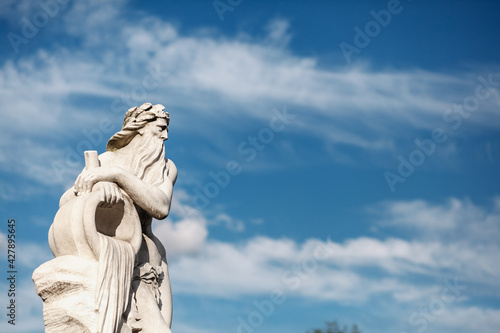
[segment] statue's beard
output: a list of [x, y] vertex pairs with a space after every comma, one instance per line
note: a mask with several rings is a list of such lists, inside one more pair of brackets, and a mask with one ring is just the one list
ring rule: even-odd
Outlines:
[[144, 134], [141, 141], [135, 148], [134, 156], [132, 160], [130, 172], [135, 175], [140, 179], [148, 183], [156, 186], [163, 183], [166, 165], [165, 160], [164, 141], [152, 135]]

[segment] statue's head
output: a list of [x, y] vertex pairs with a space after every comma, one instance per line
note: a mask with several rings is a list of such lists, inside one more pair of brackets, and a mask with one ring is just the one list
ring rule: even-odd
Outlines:
[[133, 152], [130, 156], [131, 162], [127, 163], [130, 167], [130, 172], [140, 178], [152, 184], [160, 184], [163, 180], [163, 174], [165, 166], [165, 154], [163, 141], [168, 139], [169, 114], [164, 112], [165, 106], [158, 104], [153, 106], [151, 103], [145, 103], [139, 107], [130, 108], [127, 112], [124, 119], [122, 130], [112, 136], [107, 144], [107, 151], [113, 152], [125, 147], [135, 139], [137, 140], [134, 146]]
[[153, 106], [151, 103], [145, 103], [138, 107], [130, 108], [126, 113], [121, 131], [115, 134], [108, 142], [107, 147], [107, 151], [114, 151], [123, 147], [130, 143], [136, 135], [153, 135], [163, 140], [168, 139], [168, 127], [170, 119], [168, 112], [164, 112], [165, 107], [163, 105], [159, 104]]

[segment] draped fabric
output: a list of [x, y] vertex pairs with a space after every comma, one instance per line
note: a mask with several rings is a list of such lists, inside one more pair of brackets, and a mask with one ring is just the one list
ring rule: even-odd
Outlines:
[[133, 248], [129, 243], [100, 234], [99, 235], [100, 252], [99, 257], [98, 277], [95, 295], [95, 308], [99, 313], [97, 332], [102, 333], [113, 333], [118, 332], [123, 315], [127, 308], [129, 301], [130, 287], [133, 273], [135, 256]]

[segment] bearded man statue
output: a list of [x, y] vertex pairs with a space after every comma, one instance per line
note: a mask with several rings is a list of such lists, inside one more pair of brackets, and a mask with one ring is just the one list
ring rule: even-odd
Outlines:
[[[47, 332], [87, 331], [104, 333], [127, 332], [155, 333], [162, 332], [170, 333], [172, 314], [172, 297], [165, 248], [152, 232], [152, 218], [163, 220], [169, 213], [173, 190], [177, 175], [177, 169], [171, 160], [165, 158], [164, 143], [168, 138], [169, 114], [165, 112], [163, 106], [147, 103], [127, 110], [121, 131], [112, 136], [107, 145], [107, 151], [97, 157], [97, 152], [85, 152], [86, 165], [73, 186], [60, 199], [59, 210], [49, 231], [49, 244], [55, 258], [36, 269], [33, 278], [37, 292], [44, 301], [44, 318]], [[79, 293], [75, 298], [75, 289]]]

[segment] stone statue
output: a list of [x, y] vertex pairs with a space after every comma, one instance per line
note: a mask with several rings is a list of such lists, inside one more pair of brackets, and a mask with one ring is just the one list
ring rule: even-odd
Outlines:
[[55, 258], [37, 268], [33, 274], [36, 291], [44, 300], [44, 319], [47, 332], [89, 332], [94, 333], [137, 332], [146, 333], [171, 332], [172, 300], [165, 249], [159, 240], [153, 235], [151, 226], [153, 217], [160, 220], [168, 216], [174, 186], [177, 176], [177, 169], [171, 160], [165, 159], [164, 142], [168, 137], [169, 116], [162, 105], [153, 105], [147, 103], [127, 110], [121, 131], [112, 136], [107, 145], [107, 151], [98, 156], [96, 151], [85, 151], [85, 168], [78, 177], [73, 187], [63, 194], [59, 203], [59, 208], [49, 232], [49, 244]]

